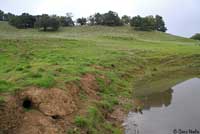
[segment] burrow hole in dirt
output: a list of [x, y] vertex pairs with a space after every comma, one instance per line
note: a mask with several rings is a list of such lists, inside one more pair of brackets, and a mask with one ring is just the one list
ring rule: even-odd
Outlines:
[[22, 104], [23, 108], [27, 109], [31, 109], [33, 104], [32, 105], [32, 101], [30, 99], [26, 98], [27, 99], [24, 99]]
[[57, 119], [61, 119], [62, 118], [58, 115], [54, 115], [50, 117], [52, 117], [52, 119], [57, 120]]

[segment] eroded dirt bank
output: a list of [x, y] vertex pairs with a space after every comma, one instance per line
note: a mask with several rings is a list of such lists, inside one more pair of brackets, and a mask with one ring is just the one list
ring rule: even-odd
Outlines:
[[[66, 84], [66, 89], [62, 89], [54, 88], [47, 89], [34, 87], [29, 87], [23, 90], [16, 91], [13, 95], [10, 94], [6, 95], [5, 100], [1, 105], [0, 114], [0, 134], [62, 134], [66, 133], [69, 128], [73, 127], [74, 123], [74, 117], [78, 114], [85, 114], [86, 112], [85, 110], [87, 106], [98, 100], [101, 100], [101, 98], [98, 94], [99, 89], [99, 85], [97, 83], [96, 78], [97, 76], [90, 74], [85, 74], [81, 79], [78, 87], [75, 83], [70, 83]], [[117, 120], [122, 121], [123, 115], [124, 117], [123, 111], [118, 110], [113, 110], [113, 114], [109, 114], [105, 113], [106, 116], [111, 120]], [[81, 100], [79, 96], [80, 92], [84, 92], [88, 96], [88, 100]], [[106, 81], [108, 84], [109, 82], [107, 79]], [[105, 79], [102, 75], [101, 77]]]
[[1, 109], [1, 123], [0, 128], [2, 133], [25, 134], [38, 134], [42, 133], [45, 134], [49, 134], [64, 133], [66, 128], [70, 123], [70, 115], [77, 110], [76, 102], [71, 93], [63, 90], [54, 88], [50, 89], [46, 89], [36, 88], [33, 87], [28, 89], [18, 92], [13, 96], [8, 96], [6, 102], [3, 103], [3, 109]]

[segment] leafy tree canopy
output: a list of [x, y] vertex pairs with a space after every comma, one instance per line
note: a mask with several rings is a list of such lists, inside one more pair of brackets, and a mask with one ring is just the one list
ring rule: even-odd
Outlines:
[[72, 19], [73, 15], [72, 17], [72, 13], [66, 13], [66, 16], [62, 16], [59, 18], [61, 26], [65, 26], [63, 27], [68, 26], [74, 26], [74, 23]]
[[166, 32], [167, 28], [166, 29], [164, 21], [162, 17], [158, 15], [155, 16], [157, 17], [151, 16], [142, 17], [138, 15], [138, 16], [133, 17], [130, 22], [130, 25], [134, 27], [135, 30], [147, 31], [158, 30], [156, 31]]
[[21, 13], [23, 14], [19, 16], [15, 16], [11, 14], [8, 15], [10, 15], [9, 22], [10, 24], [18, 28], [33, 28], [34, 26], [34, 24], [36, 20], [34, 16], [30, 15], [27, 13]]
[[108, 12], [103, 14], [97, 13], [92, 16], [89, 17], [90, 24], [91, 22], [92, 24], [93, 25], [100, 25], [115, 26], [119, 26], [123, 24], [120, 18], [116, 12], [110, 11]]
[[77, 21], [78, 24], [81, 25], [86, 25], [87, 21], [87, 19], [83, 17], [82, 18], [78, 18]]
[[42, 15], [37, 17], [37, 19], [35, 25], [38, 29], [39, 27], [39, 30], [48, 31], [55, 31], [59, 29], [60, 25], [59, 19], [56, 15], [50, 16], [46, 14], [44, 14]]

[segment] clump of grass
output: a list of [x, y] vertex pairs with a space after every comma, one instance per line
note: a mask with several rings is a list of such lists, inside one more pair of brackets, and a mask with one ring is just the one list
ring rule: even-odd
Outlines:
[[16, 70], [17, 71], [23, 71], [24, 69], [24, 68], [20, 66], [21, 67], [17, 67]]
[[2, 96], [0, 96], [0, 103], [1, 103], [5, 102], [5, 98]]
[[39, 73], [30, 73], [30, 77], [35, 78], [41, 78], [43, 76]]
[[113, 105], [107, 101], [105, 100], [99, 102], [99, 106], [100, 108], [109, 112], [113, 111]]
[[28, 78], [27, 83], [27, 85], [33, 85], [41, 87], [48, 88], [53, 87], [55, 83], [55, 79], [54, 79], [53, 75], [51, 75], [47, 73], [42, 74], [38, 72], [36, 73], [30, 73], [29, 76], [31, 78]]
[[9, 91], [13, 90], [11, 89], [15, 90], [12, 88], [14, 88], [14, 84], [13, 84], [10, 82], [4, 80], [0, 80], [0, 92]]
[[[55, 84], [55, 81], [53, 77], [51, 76], [43, 76], [43, 77], [35, 81], [35, 84], [40, 87], [50, 88], [51, 87]], [[33, 82], [33, 84], [34, 84], [34, 83]]]
[[90, 106], [88, 109], [88, 116], [90, 124], [94, 125], [94, 126], [99, 124], [96, 123], [103, 121], [103, 116], [102, 116], [100, 111], [95, 107]]
[[26, 65], [25, 68], [29, 69], [33, 66], [30, 65]]
[[118, 104], [118, 101], [115, 97], [111, 96], [109, 97], [104, 98], [104, 100], [100, 101], [97, 105], [103, 110], [107, 112], [112, 112], [114, 107], [114, 106]]
[[69, 77], [65, 78], [64, 82], [66, 83], [72, 81], [80, 81], [81, 77], [80, 79], [80, 76], [73, 77], [71, 76], [67, 76]]
[[118, 129], [120, 128], [113, 127], [113, 125], [109, 123], [105, 122], [103, 125], [103, 127], [104, 127], [106, 131], [108, 131], [109, 134], [122, 134], [122, 130]]
[[85, 100], [87, 99], [87, 95], [82, 89], [79, 94], [80, 99]]
[[45, 69], [44, 68], [40, 68], [39, 67], [38, 72], [45, 72]]
[[75, 125], [84, 131], [89, 134], [95, 134], [110, 133], [117, 134], [121, 133], [121, 130], [115, 127], [110, 123], [106, 121], [106, 120], [102, 114], [97, 107], [96, 107], [93, 106], [88, 108], [88, 112], [87, 115], [83, 116], [77, 116], [75, 119]]
[[133, 109], [133, 104], [131, 103], [127, 103], [123, 105], [123, 108], [127, 111], [131, 109], [132, 107]]
[[75, 118], [75, 122], [76, 126], [83, 128], [87, 127], [88, 125], [88, 119], [84, 117], [80, 116], [78, 116]]
[[80, 131], [77, 129], [73, 129], [71, 128], [67, 130], [67, 134], [80, 134]]
[[12, 68], [8, 68], [3, 72], [7, 73], [12, 71], [13, 69]]

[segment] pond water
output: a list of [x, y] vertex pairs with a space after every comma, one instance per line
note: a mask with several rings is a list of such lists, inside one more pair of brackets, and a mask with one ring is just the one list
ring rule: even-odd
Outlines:
[[130, 112], [124, 124], [125, 128], [125, 133], [128, 134], [200, 134], [200, 78], [193, 78], [177, 85], [166, 91], [167, 92], [153, 94], [139, 99], [135, 98], [135, 105], [142, 106], [142, 108], [136, 108], [135, 111]]

